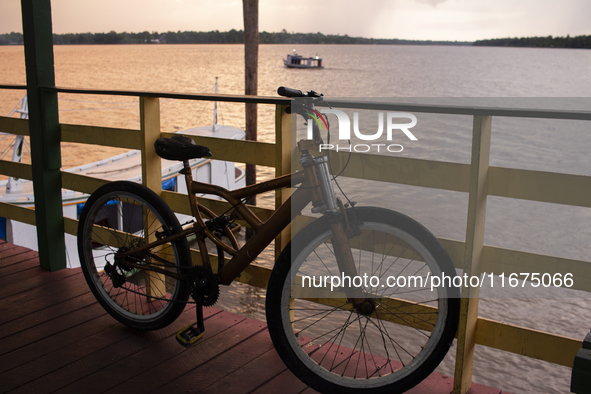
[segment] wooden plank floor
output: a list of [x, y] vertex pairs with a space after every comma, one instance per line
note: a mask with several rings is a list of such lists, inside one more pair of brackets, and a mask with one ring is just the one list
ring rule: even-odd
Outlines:
[[[179, 319], [165, 329], [144, 333], [127, 328], [113, 319], [98, 305], [87, 286], [80, 269], [66, 269], [51, 273], [40, 268], [37, 253], [24, 248], [0, 241], [0, 392], [29, 393], [155, 393], [315, 393], [287, 370], [274, 349], [264, 322], [249, 319], [215, 308], [204, 308], [207, 330], [204, 339], [192, 349], [185, 349], [177, 343], [174, 337], [175, 331], [195, 320], [194, 309], [187, 307]], [[409, 392], [416, 394], [446, 394], [451, 392], [454, 379], [433, 373], [429, 378]], [[499, 394], [500, 390], [476, 385], [471, 390], [472, 394]]]

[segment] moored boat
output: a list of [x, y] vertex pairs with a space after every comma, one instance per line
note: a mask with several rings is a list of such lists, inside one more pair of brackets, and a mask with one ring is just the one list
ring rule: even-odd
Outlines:
[[292, 54], [287, 54], [287, 58], [283, 60], [285, 66], [291, 68], [323, 68], [322, 60], [319, 56], [311, 57], [307, 57], [307, 58], [297, 54], [296, 50], [294, 49]]
[[[63, 171], [112, 181], [125, 180], [139, 183], [142, 181], [141, 154], [140, 150], [133, 150], [102, 160], [62, 170]], [[233, 163], [208, 158], [190, 160], [194, 180], [214, 184], [229, 189], [233, 189], [245, 186], [245, 171]], [[0, 201], [32, 209], [35, 204], [32, 180], [10, 178], [0, 182]], [[0, 238], [17, 245], [37, 250], [37, 240], [36, 227], [25, 223], [3, 218], [0, 218]], [[177, 133], [230, 139], [244, 139], [246, 132], [236, 127], [217, 124], [217, 117], [214, 110], [214, 125], [197, 127], [179, 131]], [[178, 175], [183, 166], [181, 162], [162, 159], [162, 189], [183, 193], [187, 193], [184, 175]], [[63, 216], [77, 219], [89, 194], [70, 190], [62, 189]], [[68, 268], [79, 267], [76, 236], [65, 234]], [[18, 135], [14, 142], [12, 161], [20, 161], [24, 140]], [[22, 101], [21, 109], [17, 111], [22, 118], [27, 118], [27, 101], [25, 96]]]

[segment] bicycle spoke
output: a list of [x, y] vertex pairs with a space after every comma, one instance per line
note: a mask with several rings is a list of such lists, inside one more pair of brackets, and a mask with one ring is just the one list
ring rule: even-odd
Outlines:
[[[336, 307], [329, 311], [324, 318], [331, 314], [337, 310], [342, 308], [343, 306], [347, 305], [347, 303], [340, 306], [341, 307]], [[300, 330], [300, 332], [301, 332], [311, 327], [316, 324], [323, 319], [319, 319], [319, 320]]]
[[[325, 263], [324, 261], [325, 260], [321, 258], [315, 250], [314, 253], [318, 258], [322, 264], [326, 269], [330, 276], [333, 276], [332, 273]], [[333, 255], [334, 257], [334, 252], [332, 251], [328, 245], [329, 244], [324, 244], [326, 247]]]
[[[401, 320], [408, 326], [413, 328], [418, 331], [422, 334], [428, 337], [428, 335], [424, 334], [421, 330], [411, 325], [408, 321], [404, 319], [401, 315], [405, 315], [414, 316], [414, 314], [410, 313], [395, 313], [390, 311], [390, 307], [388, 306], [383, 309], [385, 309], [389, 312], [388, 314], [396, 316], [397, 318]], [[426, 320], [418, 318], [415, 318], [429, 325], [434, 327], [436, 325]]]

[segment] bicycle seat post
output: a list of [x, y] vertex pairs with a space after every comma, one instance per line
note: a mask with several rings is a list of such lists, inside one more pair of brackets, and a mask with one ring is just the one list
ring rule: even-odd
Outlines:
[[184, 160], [183, 163], [183, 169], [179, 172], [182, 174], [187, 175], [187, 174], [191, 175], [191, 168], [188, 160]]

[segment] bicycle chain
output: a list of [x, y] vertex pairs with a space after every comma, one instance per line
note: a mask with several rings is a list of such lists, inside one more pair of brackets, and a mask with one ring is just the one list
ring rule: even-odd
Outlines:
[[[154, 300], [176, 303], [191, 304], [196, 304], [196, 301], [189, 299], [185, 301], [179, 301], [161, 297], [149, 296], [147, 294], [127, 288], [123, 286], [118, 287], [122, 288], [129, 292]], [[206, 271], [211, 274], [215, 281], [215, 295], [207, 295], [206, 298], [207, 302], [203, 302], [203, 306], [209, 307], [214, 305], [217, 301], [219, 297], [219, 284], [217, 280], [211, 271]], [[195, 269], [200, 270], [207, 270], [207, 268], [200, 266], [193, 266], [191, 267], [175, 267], [183, 270], [190, 271]], [[192, 278], [187, 280], [191, 285], [190, 294], [194, 287], [194, 279]], [[169, 267], [163, 264], [151, 263], [152, 266], [166, 268]], [[109, 274], [105, 274], [112, 280], [112, 279]]]

